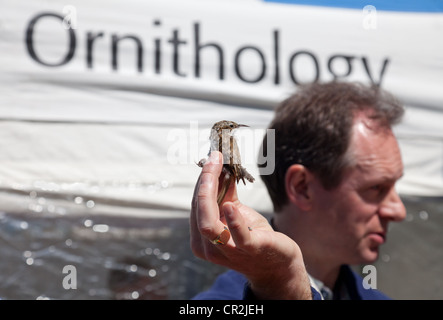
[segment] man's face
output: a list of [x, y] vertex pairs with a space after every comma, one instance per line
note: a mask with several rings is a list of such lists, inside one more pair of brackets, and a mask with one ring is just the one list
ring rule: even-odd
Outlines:
[[396, 182], [403, 174], [403, 166], [400, 152], [397, 141], [391, 130], [378, 128], [374, 122], [364, 117], [355, 120], [349, 152], [353, 161], [352, 166], [346, 170], [341, 184], [333, 190], [326, 190], [319, 184], [315, 183], [315, 191], [318, 196], [315, 206], [318, 224], [316, 228], [317, 234], [322, 240], [322, 251], [337, 261], [350, 264], [370, 263], [377, 259], [379, 246], [386, 241], [388, 222], [393, 221], [402, 221], [405, 217], [406, 211], [394, 187]]

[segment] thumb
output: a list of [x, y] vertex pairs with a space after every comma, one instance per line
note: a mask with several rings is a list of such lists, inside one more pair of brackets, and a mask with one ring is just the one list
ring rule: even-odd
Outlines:
[[246, 249], [250, 246], [251, 242], [251, 236], [250, 231], [251, 229], [247, 226], [243, 216], [236, 205], [230, 202], [226, 202], [223, 206], [222, 209], [224, 213], [228, 227], [235, 245], [239, 248]]

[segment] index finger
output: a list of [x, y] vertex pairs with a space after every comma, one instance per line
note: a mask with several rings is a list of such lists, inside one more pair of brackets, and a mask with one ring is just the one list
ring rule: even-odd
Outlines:
[[212, 152], [210, 157], [203, 167], [197, 193], [197, 201], [196, 220], [200, 233], [207, 239], [212, 240], [223, 231], [225, 226], [220, 219], [220, 214], [219, 207], [217, 203], [218, 183], [223, 164], [222, 155], [220, 152]]

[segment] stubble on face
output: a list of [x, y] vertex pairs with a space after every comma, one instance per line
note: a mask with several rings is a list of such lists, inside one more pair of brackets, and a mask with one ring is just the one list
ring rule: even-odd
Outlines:
[[388, 219], [380, 214], [380, 208], [383, 202], [393, 191], [395, 183], [403, 174], [403, 166], [397, 141], [392, 132], [389, 128], [381, 128], [372, 120], [366, 117], [356, 117], [353, 127], [351, 141], [347, 156], [352, 160], [351, 165], [345, 170], [341, 184], [333, 190], [317, 190], [322, 200], [318, 211], [322, 211], [324, 218], [320, 224], [319, 229], [323, 234], [326, 252], [334, 253], [330, 258], [342, 263], [355, 264], [374, 262], [378, 258], [379, 248], [386, 240]]

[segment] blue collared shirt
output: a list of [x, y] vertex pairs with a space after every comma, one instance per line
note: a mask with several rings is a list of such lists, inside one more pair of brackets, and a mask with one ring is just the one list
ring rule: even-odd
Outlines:
[[[235, 271], [231, 270], [218, 276], [213, 285], [207, 290], [196, 295], [192, 300], [240, 300], [254, 298], [249, 288], [247, 280], [245, 276]], [[348, 299], [353, 300], [384, 300], [391, 299], [376, 289], [364, 289], [362, 277], [356, 273], [348, 265], [343, 265], [340, 270], [335, 291], [329, 290], [329, 294], [333, 295], [325, 298], [340, 300]], [[311, 285], [312, 296], [314, 300], [321, 300], [324, 296]]]

